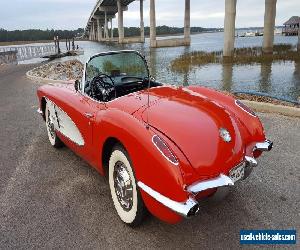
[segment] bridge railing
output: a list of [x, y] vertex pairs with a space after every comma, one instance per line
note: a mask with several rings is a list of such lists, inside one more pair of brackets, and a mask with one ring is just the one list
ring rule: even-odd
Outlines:
[[0, 52], [16, 51], [17, 53], [17, 60], [20, 61], [29, 60], [34, 58], [38, 58], [40, 57], [49, 55], [55, 53], [55, 47], [56, 46], [48, 44], [50, 45], [31, 46], [24, 46], [14, 47], [16, 46], [10, 47], [0, 47]]

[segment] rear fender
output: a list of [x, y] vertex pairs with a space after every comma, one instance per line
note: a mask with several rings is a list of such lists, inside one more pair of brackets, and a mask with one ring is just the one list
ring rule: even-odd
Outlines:
[[[107, 139], [112, 137], [117, 139], [126, 149], [131, 159], [137, 180], [142, 182], [163, 195], [175, 201], [181, 202], [186, 201], [188, 195], [186, 191], [184, 191], [184, 181], [181, 172], [180, 167], [174, 165], [165, 159], [153, 144], [152, 139], [154, 133], [151, 129], [147, 129], [145, 124], [131, 115], [116, 109], [112, 110], [107, 110], [99, 111], [96, 118], [95, 124], [97, 124], [94, 130], [95, 149], [99, 149], [97, 150], [100, 157], [104, 144]], [[182, 217], [173, 212], [169, 209], [162, 205], [147, 194], [141, 190], [141, 192], [145, 205], [152, 214], [167, 222], [172, 223], [178, 222]], [[103, 173], [105, 170], [102, 164], [102, 159], [99, 159], [99, 171]]]
[[236, 99], [231, 96], [225, 94], [215, 90], [209, 88], [197, 86], [191, 86], [186, 88], [198, 94], [205, 96], [211, 100], [217, 101], [216, 102], [226, 108], [227, 111], [231, 113], [232, 117], [235, 117], [242, 137], [244, 142], [246, 146], [246, 153], [248, 154], [252, 153], [253, 148], [257, 142], [265, 141], [265, 135], [263, 127], [261, 122], [259, 118], [248, 113], [241, 108], [236, 104]]

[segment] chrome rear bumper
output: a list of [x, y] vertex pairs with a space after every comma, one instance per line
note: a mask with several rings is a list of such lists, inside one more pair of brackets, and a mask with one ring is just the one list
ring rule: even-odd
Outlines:
[[223, 174], [220, 174], [218, 177], [211, 179], [203, 181], [190, 185], [187, 189], [187, 191], [191, 193], [196, 194], [202, 191], [204, 191], [208, 189], [220, 187], [225, 186], [233, 186], [234, 184], [234, 183], [231, 179], [231, 178]]
[[156, 200], [173, 211], [185, 217], [190, 217], [198, 213], [199, 209], [199, 205], [197, 201], [190, 197], [186, 202], [180, 202], [174, 201], [164, 196], [151, 188], [142, 182], [140, 181], [137, 183], [140, 188]]
[[[137, 184], [141, 189], [160, 203], [167, 207], [173, 211], [187, 218], [195, 215], [199, 212], [200, 208], [199, 204], [193, 197], [200, 192], [210, 189], [223, 187], [230, 186], [234, 186], [234, 181], [228, 176], [221, 173], [218, 177], [202, 181], [197, 182], [187, 187], [186, 192], [190, 193], [190, 197], [184, 202], [179, 202], [172, 200], [156, 191], [142, 182], [140, 180]], [[251, 173], [253, 168], [257, 166], [257, 162], [254, 158], [246, 156], [244, 162], [245, 166], [244, 177], [245, 180]], [[273, 144], [269, 141], [267, 141], [261, 145], [258, 142], [258, 150], [268, 149], [271, 150]]]
[[271, 150], [273, 146], [273, 142], [269, 140], [264, 141], [266, 142], [256, 143], [256, 144], [254, 148], [254, 150], [265, 151], [269, 151]]

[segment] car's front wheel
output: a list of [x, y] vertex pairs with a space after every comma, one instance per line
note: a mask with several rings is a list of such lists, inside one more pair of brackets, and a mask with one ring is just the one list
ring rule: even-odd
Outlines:
[[49, 106], [51, 104], [46, 103], [45, 114], [46, 121], [46, 125], [48, 137], [50, 142], [53, 147], [58, 148], [62, 147], [63, 145], [62, 141], [59, 139], [56, 133], [53, 120], [54, 114], [51, 113], [51, 110]]
[[120, 145], [118, 145], [113, 148], [110, 158], [109, 163], [109, 183], [112, 199], [116, 210], [121, 220], [126, 224], [133, 227], [138, 225], [142, 222], [144, 217], [146, 213], [146, 209], [143, 202], [139, 189], [138, 189], [134, 172], [129, 156], [126, 150]]

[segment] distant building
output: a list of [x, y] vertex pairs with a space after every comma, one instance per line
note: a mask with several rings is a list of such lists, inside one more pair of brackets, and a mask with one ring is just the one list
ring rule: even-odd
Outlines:
[[283, 34], [287, 36], [294, 36], [298, 35], [300, 22], [300, 17], [298, 16], [292, 16], [288, 21], [284, 23]]

